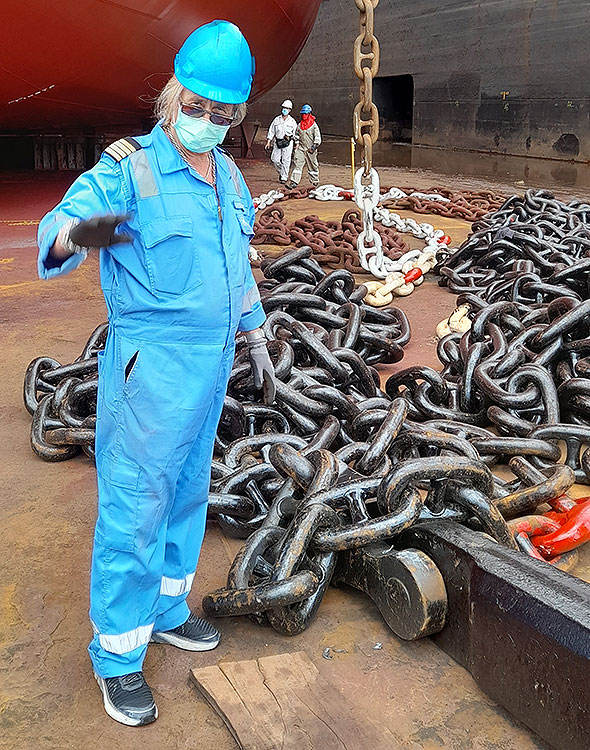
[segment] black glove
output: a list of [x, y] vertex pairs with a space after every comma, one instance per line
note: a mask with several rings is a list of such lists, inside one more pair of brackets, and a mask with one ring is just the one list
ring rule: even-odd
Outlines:
[[91, 219], [81, 221], [72, 228], [69, 235], [69, 240], [80, 246], [90, 248], [98, 248], [107, 247], [121, 243], [127, 243], [132, 241], [132, 236], [125, 234], [116, 234], [115, 230], [118, 225], [129, 218], [128, 214], [118, 215], [107, 214], [109, 215], [96, 216]]
[[318, 147], [318, 145], [312, 145], [309, 149], [309, 153], [314, 153], [317, 151]]

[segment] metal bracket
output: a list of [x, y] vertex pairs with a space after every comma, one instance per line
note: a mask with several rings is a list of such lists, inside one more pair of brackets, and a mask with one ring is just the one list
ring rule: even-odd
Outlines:
[[333, 581], [347, 584], [364, 592], [375, 602], [386, 622], [396, 635], [406, 640], [414, 640], [440, 631], [444, 626], [447, 609], [447, 598], [443, 578], [433, 561], [424, 553], [415, 549], [395, 550], [390, 544], [376, 543], [367, 547], [349, 550], [340, 554]]
[[559, 750], [587, 750], [590, 733], [590, 585], [547, 564], [501, 546], [485, 535], [449, 521], [421, 523], [406, 532], [397, 540], [401, 545], [419, 549], [431, 557], [443, 576], [448, 597], [448, 614], [445, 628], [432, 638], [434, 642], [468, 670], [485, 693]]

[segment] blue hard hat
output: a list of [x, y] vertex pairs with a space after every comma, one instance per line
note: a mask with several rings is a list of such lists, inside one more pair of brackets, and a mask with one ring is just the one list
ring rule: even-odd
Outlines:
[[255, 63], [248, 44], [240, 29], [232, 23], [222, 20], [215, 20], [198, 28], [189, 35], [175, 57], [174, 70], [176, 77], [185, 88], [205, 98], [223, 103], [234, 104], [245, 102], [248, 98], [252, 85]]
[[312, 109], [310, 105], [308, 104], [304, 104], [301, 108], [300, 113], [303, 114], [310, 114], [312, 111]]

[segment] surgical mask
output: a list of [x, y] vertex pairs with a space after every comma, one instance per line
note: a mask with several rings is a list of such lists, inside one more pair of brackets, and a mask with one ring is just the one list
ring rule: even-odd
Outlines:
[[174, 126], [178, 138], [182, 145], [190, 151], [196, 153], [203, 153], [209, 151], [222, 142], [226, 136], [229, 126], [222, 126], [214, 124], [204, 117], [198, 118], [194, 118], [186, 115], [180, 110]]
[[288, 115], [289, 113], [289, 109], [285, 108], [284, 107], [281, 111], [284, 116]]

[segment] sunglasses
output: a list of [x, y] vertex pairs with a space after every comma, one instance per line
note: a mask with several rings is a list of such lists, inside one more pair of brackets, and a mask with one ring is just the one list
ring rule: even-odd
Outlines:
[[211, 112], [210, 110], [203, 108], [197, 105], [190, 105], [181, 103], [180, 108], [183, 113], [189, 117], [200, 118], [206, 115], [209, 115], [210, 120], [213, 124], [226, 127], [230, 126], [234, 121], [234, 116], [229, 116]]

